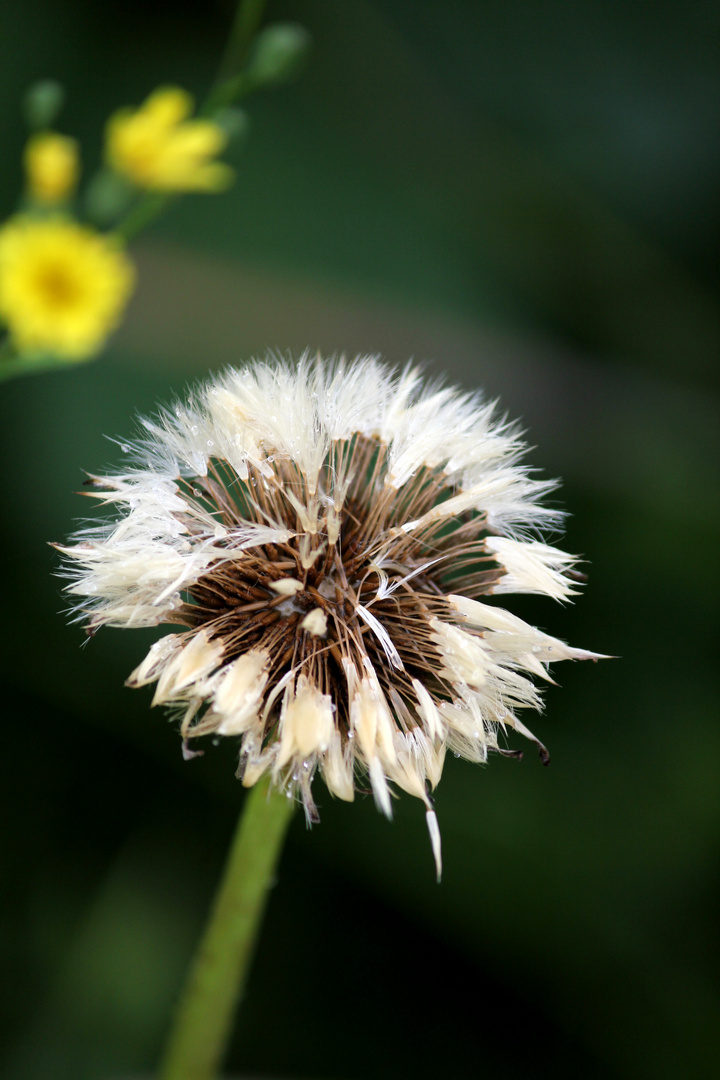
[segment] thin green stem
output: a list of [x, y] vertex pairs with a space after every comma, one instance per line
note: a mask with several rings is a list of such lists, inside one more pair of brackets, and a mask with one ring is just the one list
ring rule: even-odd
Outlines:
[[151, 193], [144, 196], [121, 220], [113, 231], [126, 242], [144, 229], [164, 210], [170, 199], [169, 195], [158, 193]]
[[235, 16], [223, 57], [219, 66], [218, 73], [215, 84], [216, 88], [237, 74], [245, 62], [250, 44], [257, 30], [265, 8], [266, 0], [241, 0], [236, 10]]
[[79, 363], [75, 360], [70, 360], [47, 353], [40, 354], [16, 353], [8, 337], [0, 345], [0, 382], [24, 375], [29, 375], [44, 371], [74, 366]]
[[226, 48], [218, 70], [218, 75], [200, 111], [201, 115], [211, 117], [220, 110], [233, 104], [254, 87], [252, 81], [242, 69], [248, 54], [249, 47], [261, 21], [265, 6], [266, 0], [242, 0], [238, 5]]
[[236, 1008], [245, 986], [265, 908], [294, 804], [284, 796], [268, 789], [268, 780], [262, 780], [249, 793], [232, 842], [225, 869], [203, 936], [199, 944], [177, 1012], [159, 1075], [160, 1080], [214, 1080], [223, 1060]]

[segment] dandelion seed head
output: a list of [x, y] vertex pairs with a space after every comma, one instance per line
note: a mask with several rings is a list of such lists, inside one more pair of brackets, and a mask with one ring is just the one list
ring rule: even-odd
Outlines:
[[479, 763], [503, 747], [504, 733], [513, 728], [545, 749], [517, 717], [517, 711], [542, 705], [532, 676], [547, 679], [550, 660], [594, 658], [596, 654], [571, 648], [496, 605], [493, 597], [504, 592], [538, 592], [560, 600], [574, 595], [573, 557], [536, 539], [561, 519], [541, 499], [554, 485], [534, 478], [523, 463], [520, 436], [482, 397], [424, 383], [416, 368], [393, 373], [372, 357], [329, 362], [304, 356], [296, 364], [269, 360], [228, 372], [200, 388], [188, 401], [145, 423], [130, 470], [90, 480], [90, 494], [113, 510], [105, 525], [84, 531], [64, 550], [76, 615], [90, 627], [175, 625], [181, 629], [157, 641], [127, 681], [133, 688], [155, 683], [154, 702], [178, 710], [184, 748], [206, 734], [239, 741], [239, 776], [248, 787], [268, 772], [277, 786], [302, 802], [309, 821], [318, 819], [312, 785], [319, 772], [331, 794], [348, 801], [368, 786], [380, 811], [391, 817], [394, 788], [403, 790], [423, 801], [439, 874], [440, 835], [431, 794], [441, 776], [447, 750]]

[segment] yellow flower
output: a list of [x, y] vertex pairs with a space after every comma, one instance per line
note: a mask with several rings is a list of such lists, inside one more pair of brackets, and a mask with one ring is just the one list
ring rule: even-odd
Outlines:
[[158, 191], [220, 191], [233, 181], [234, 172], [229, 165], [209, 160], [226, 148], [227, 136], [217, 124], [206, 120], [188, 120], [194, 104], [191, 96], [180, 88], [168, 87], [156, 90], [137, 111], [122, 109], [111, 116], [106, 129], [106, 161], [116, 171], [138, 186]]
[[45, 351], [70, 359], [84, 359], [99, 351], [109, 333], [117, 326], [134, 284], [134, 268], [126, 255], [107, 238], [70, 220], [61, 218], [43, 219], [16, 216], [0, 230], [0, 314], [7, 322], [13, 342], [20, 351]]
[[35, 201], [50, 204], [61, 202], [71, 196], [77, 183], [79, 170], [78, 149], [76, 140], [51, 132], [42, 132], [31, 137], [26, 145], [24, 153], [24, 164], [29, 195]]

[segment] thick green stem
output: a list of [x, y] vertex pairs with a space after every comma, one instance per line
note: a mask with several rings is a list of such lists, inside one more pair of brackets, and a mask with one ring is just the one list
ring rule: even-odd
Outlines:
[[161, 1080], [214, 1080], [222, 1064], [236, 1008], [246, 982], [265, 908], [294, 804], [284, 796], [268, 789], [268, 780], [262, 780], [249, 792], [233, 839], [224, 872], [204, 933], [197, 950], [177, 1012], [159, 1075]]

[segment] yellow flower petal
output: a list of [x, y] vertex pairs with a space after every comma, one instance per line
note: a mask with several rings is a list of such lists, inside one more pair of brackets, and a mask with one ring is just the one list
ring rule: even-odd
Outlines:
[[9, 221], [0, 231], [0, 313], [7, 323], [14, 343], [20, 351], [45, 351], [71, 359], [84, 359], [99, 351], [108, 335], [117, 325], [134, 286], [135, 274], [132, 264], [123, 251], [106, 237], [67, 218], [37, 219], [18, 217]]
[[194, 104], [192, 97], [180, 88], [169, 87], [155, 91], [137, 111], [122, 110], [111, 116], [106, 129], [106, 160], [113, 169], [137, 186], [156, 191], [218, 191], [231, 184], [234, 174], [229, 167], [210, 160], [226, 147], [227, 135], [218, 125], [206, 120], [187, 120]]
[[197, 158], [206, 157], [220, 153], [227, 146], [227, 137], [224, 131], [217, 125], [207, 121], [194, 121], [181, 125], [174, 134], [173, 141], [173, 151], [177, 157]]
[[194, 106], [194, 99], [187, 91], [177, 87], [166, 87], [155, 90], [148, 98], [139, 112], [143, 112], [155, 123], [162, 126], [172, 127], [178, 125], [190, 115]]
[[196, 167], [192, 173], [192, 177], [188, 177], [180, 190], [215, 193], [227, 190], [235, 180], [235, 169], [223, 163], [211, 163], [206, 165]]

